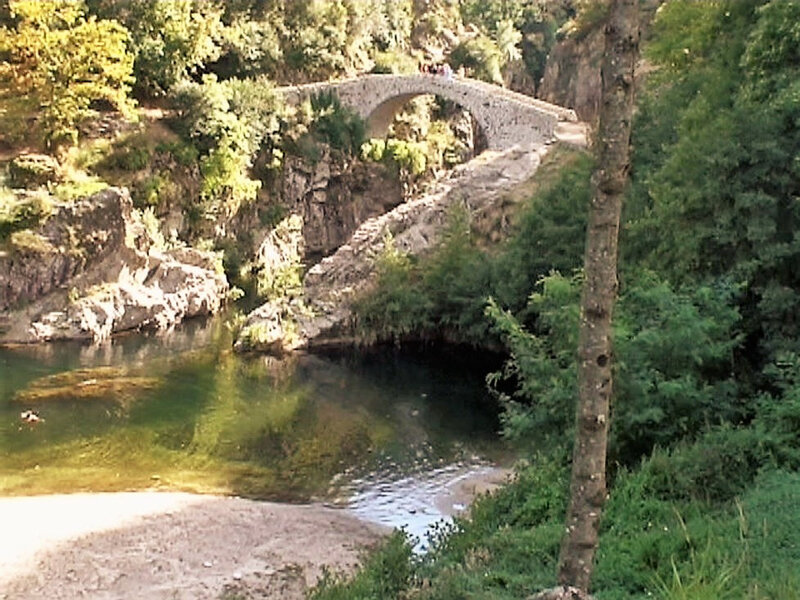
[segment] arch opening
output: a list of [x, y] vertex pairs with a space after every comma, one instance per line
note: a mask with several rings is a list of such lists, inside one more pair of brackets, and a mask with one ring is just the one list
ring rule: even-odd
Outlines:
[[[366, 118], [368, 138], [382, 138], [390, 137], [418, 141], [426, 136], [426, 125], [433, 130], [437, 127], [432, 124], [438, 122], [446, 125], [454, 135], [455, 139], [463, 145], [461, 159], [452, 163], [464, 162], [481, 153], [489, 147], [485, 132], [485, 127], [471, 110], [446, 97], [428, 92], [416, 92], [396, 95], [382, 102], [372, 109]], [[421, 115], [420, 112], [428, 110], [428, 115]]]

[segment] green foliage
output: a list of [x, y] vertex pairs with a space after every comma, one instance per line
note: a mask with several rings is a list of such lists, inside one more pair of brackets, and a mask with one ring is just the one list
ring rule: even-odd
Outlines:
[[[481, 250], [472, 231], [469, 212], [460, 205], [451, 211], [441, 240], [430, 256], [416, 263], [405, 257], [403, 261], [389, 260], [387, 269], [379, 262], [379, 281], [374, 290], [358, 303], [356, 308], [364, 338], [401, 339], [417, 332], [427, 335], [444, 332], [450, 340], [480, 344], [494, 339], [489, 330], [489, 321], [484, 317], [485, 299], [491, 295], [505, 306], [513, 307], [513, 314], [526, 314], [528, 296], [536, 281], [546, 274], [552, 265], [563, 266], [565, 270], [578, 268], [582, 254], [585, 223], [585, 205], [588, 201], [588, 174], [591, 164], [585, 156], [569, 159], [554, 181], [540, 189], [525, 204], [513, 236], [494, 253]], [[374, 140], [362, 147], [365, 158], [385, 160], [386, 142]]]
[[353, 111], [343, 106], [338, 97], [332, 92], [313, 95], [310, 100], [312, 121], [309, 128], [312, 136], [334, 148], [342, 151], [352, 156], [356, 155], [364, 141], [366, 126], [363, 120]]
[[30, 193], [19, 196], [0, 194], [0, 241], [5, 242], [14, 232], [35, 227], [45, 220], [52, 210], [51, 200], [46, 193]]
[[180, 166], [186, 167], [190, 167], [197, 163], [198, 155], [197, 149], [192, 145], [178, 140], [168, 142], [161, 142], [156, 145], [155, 152], [170, 155]]
[[[738, 341], [732, 332], [739, 316], [730, 306], [727, 291], [701, 287], [693, 293], [678, 292], [649, 272], [628, 282], [622, 291], [615, 317], [615, 398], [609, 451], [614, 460], [630, 465], [657, 445], [665, 446], [696, 436], [710, 423], [723, 421], [736, 422], [748, 415], [735, 396], [736, 388], [728, 376], [732, 349]], [[511, 395], [499, 392], [507, 407], [503, 419], [506, 434], [513, 438], [534, 440], [539, 448], [551, 443], [552, 436], [561, 436], [572, 428], [576, 390], [576, 358], [580, 277], [569, 279], [555, 274], [542, 279], [539, 291], [531, 296], [531, 310], [538, 316], [533, 334], [527, 333], [513, 316], [490, 303], [488, 312], [509, 347], [511, 356], [502, 373], [496, 373], [489, 380], [496, 384], [507, 379], [516, 381], [517, 388]]]
[[203, 179], [200, 210], [201, 215], [210, 216], [224, 212], [231, 214], [236, 212], [241, 203], [253, 200], [262, 182], [250, 178], [249, 171], [255, 157], [262, 149], [262, 145], [274, 143], [279, 130], [281, 108], [270, 84], [264, 79], [246, 80], [232, 79], [222, 82], [212, 75], [207, 75], [201, 84], [186, 82], [177, 87], [175, 101], [178, 111], [178, 129], [187, 137], [193, 141], [201, 153], [200, 168]]
[[556, 33], [569, 17], [574, 16], [574, 2], [554, 2], [547, 0], [525, 0], [512, 2], [508, 0], [466, 0], [459, 3], [462, 17], [465, 23], [474, 24], [495, 42], [507, 62], [521, 57], [533, 83], [540, 81], [544, 73], [547, 58], [556, 39]]
[[[280, 16], [273, 12], [256, 20], [248, 13], [236, 16], [223, 32], [221, 60], [214, 67], [214, 72], [225, 78], [232, 76], [242, 77], [247, 76], [255, 77], [261, 75], [271, 76], [277, 73], [282, 65], [283, 53], [280, 35]], [[230, 10], [230, 3], [226, 3], [226, 9]]]
[[418, 176], [425, 172], [427, 166], [426, 147], [425, 143], [402, 140], [391, 138], [387, 140], [374, 138], [362, 144], [360, 151], [363, 159], [386, 163], [394, 166], [399, 172], [403, 172], [411, 176]]
[[128, 116], [133, 115], [133, 104], [128, 95], [134, 56], [127, 51], [128, 33], [118, 22], [85, 16], [82, 2], [75, 0], [56, 0], [45, 2], [30, 0], [14, 0], [8, 4], [15, 18], [14, 27], [0, 27], [0, 54], [6, 58], [0, 65], [0, 79], [4, 88], [0, 101], [23, 98], [31, 107], [40, 109], [39, 122], [43, 136], [48, 145], [77, 141], [79, 125], [95, 114], [94, 105], [102, 100]]
[[800, 192], [800, 172], [796, 158], [800, 141], [795, 124], [799, 115], [796, 57], [800, 43], [795, 24], [797, 3], [748, 0], [700, 3], [684, 1], [670, 2], [659, 12], [649, 53], [659, 69], [648, 87], [636, 130], [635, 185], [628, 211], [630, 223], [625, 234], [626, 260], [641, 261], [677, 283], [722, 279], [742, 284], [742, 293], [738, 301], [744, 320], [748, 368], [755, 374], [781, 352], [797, 352], [798, 326], [793, 316], [800, 306], [799, 283], [794, 265], [800, 258], [798, 240], [794, 233], [800, 221], [796, 198]]
[[418, 66], [417, 62], [414, 58], [403, 52], [395, 50], [391, 50], [377, 53], [373, 56], [374, 64], [371, 72], [381, 74], [415, 74], [418, 70]]
[[103, 161], [103, 167], [111, 169], [116, 169], [131, 172], [139, 171], [147, 167], [152, 158], [149, 148], [145, 146], [138, 146], [130, 144], [126, 144], [122, 146], [115, 147], [112, 152]]
[[[684, 497], [674, 482], [665, 484], [658, 473], [673, 461], [675, 454], [659, 453], [636, 470], [619, 472], [606, 507], [592, 593], [600, 600], [654, 597], [666, 600], [720, 598], [755, 600], [798, 598], [796, 573], [800, 552], [797, 542], [800, 517], [794, 508], [800, 488], [800, 477], [795, 473], [768, 470], [756, 477], [756, 485], [738, 499], [712, 504], [699, 497]], [[367, 563], [349, 583], [339, 579], [324, 583], [319, 598], [408, 598], [450, 600], [467, 598], [520, 599], [553, 585], [568, 489], [568, 471], [564, 459], [536, 456], [530, 465], [520, 468], [513, 482], [490, 496], [480, 497], [474, 504], [469, 518], [457, 518], [454, 525], [441, 531], [434, 537], [430, 552], [415, 562], [406, 555], [395, 556], [388, 564], [379, 560]], [[364, 583], [379, 580], [386, 573], [402, 573], [403, 586], [396, 586], [389, 597], [378, 595]], [[669, 465], [669, 470], [676, 473], [681, 465]], [[702, 481], [691, 484], [699, 490]], [[727, 474], [736, 473], [733, 464]]]
[[361, 155], [364, 160], [382, 162], [396, 171], [401, 181], [407, 190], [412, 190], [420, 181], [434, 177], [437, 172], [463, 162], [469, 156], [471, 151], [457, 136], [448, 120], [452, 114], [453, 106], [433, 97], [418, 97], [411, 100], [401, 112], [396, 115], [388, 135], [385, 139], [372, 138], [361, 146]]
[[506, 63], [506, 57], [496, 42], [487, 36], [479, 35], [461, 43], [452, 50], [449, 59], [451, 66], [457, 70], [463, 66], [469, 76], [502, 85], [503, 81], [502, 70]]
[[577, 154], [558, 164], [558, 175], [533, 195], [527, 205], [520, 212], [515, 233], [496, 260], [495, 284], [492, 294], [500, 304], [525, 318], [528, 298], [540, 279], [554, 270], [568, 275], [582, 265], [586, 225], [587, 208], [591, 197], [590, 178], [593, 162], [588, 154]]
[[412, 575], [412, 547], [403, 531], [396, 531], [382, 543], [379, 548], [367, 555], [363, 567], [353, 579], [349, 580], [325, 570], [321, 581], [308, 597], [312, 600], [368, 600], [388, 598], [399, 598], [402, 591], [406, 589]]
[[174, 86], [190, 75], [199, 72], [209, 62], [219, 57], [222, 34], [221, 10], [217, 3], [194, 0], [137, 0], [133, 2], [126, 0], [87, 0], [90, 10], [103, 18], [114, 19], [123, 24], [130, 33], [135, 60], [134, 65], [137, 92], [146, 96], [157, 96], [165, 94]]
[[394, 339], [399, 340], [410, 334], [425, 330], [429, 327], [428, 314], [430, 308], [428, 299], [419, 293], [413, 271], [412, 259], [397, 248], [391, 235], [387, 233], [384, 239], [384, 247], [376, 261], [378, 283], [375, 290], [356, 302], [355, 311], [358, 317], [361, 336], [366, 339]]

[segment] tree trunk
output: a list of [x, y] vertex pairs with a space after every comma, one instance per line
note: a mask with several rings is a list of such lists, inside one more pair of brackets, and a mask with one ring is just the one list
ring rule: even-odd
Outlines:
[[569, 507], [566, 522], [566, 533], [562, 542], [558, 578], [560, 583], [571, 585], [588, 592], [598, 540], [598, 527], [606, 493], [606, 453], [612, 378], [611, 322], [617, 287], [617, 256], [618, 234], [623, 194], [629, 171], [630, 135], [634, 93], [634, 68], [638, 55], [639, 32], [638, 21], [638, 0], [606, 0], [609, 4], [608, 19], [605, 26], [605, 53], [602, 68], [602, 91], [598, 134], [595, 143], [597, 163], [592, 182], [593, 196], [591, 202], [584, 263], [585, 279], [581, 303], [578, 380], [579, 388]]

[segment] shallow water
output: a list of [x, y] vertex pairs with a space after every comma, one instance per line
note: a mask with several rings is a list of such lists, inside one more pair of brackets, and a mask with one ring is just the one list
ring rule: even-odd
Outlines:
[[[222, 319], [193, 322], [166, 336], [128, 336], [98, 347], [70, 343], [0, 350], [0, 495], [163, 488], [222, 493], [289, 501], [323, 500], [350, 507], [366, 518], [393, 525], [406, 524], [415, 534], [447, 512], [435, 508], [432, 496], [457, 477], [485, 469], [504, 454], [496, 435], [497, 418], [482, 380], [490, 365], [462, 355], [423, 353], [400, 354], [393, 351], [327, 356], [304, 355], [281, 361], [261, 356], [240, 357], [230, 351], [230, 338]], [[38, 423], [22, 423], [20, 413], [32, 409], [41, 419]]]

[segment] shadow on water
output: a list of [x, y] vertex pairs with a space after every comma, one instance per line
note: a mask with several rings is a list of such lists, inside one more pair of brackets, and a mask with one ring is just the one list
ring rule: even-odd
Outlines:
[[[497, 414], [483, 383], [484, 372], [495, 366], [466, 359], [463, 353], [374, 351], [367, 354], [300, 355], [281, 361], [262, 356], [240, 356], [230, 352], [230, 336], [221, 318], [190, 322], [170, 335], [121, 337], [99, 347], [68, 343], [0, 350], [0, 495], [85, 491], [115, 491], [158, 487], [292, 501], [315, 498], [333, 501], [377, 481], [398, 480], [455, 464], [485, 464], [504, 452], [496, 436]], [[20, 412], [34, 410], [42, 420], [37, 423], [22, 423]]]

